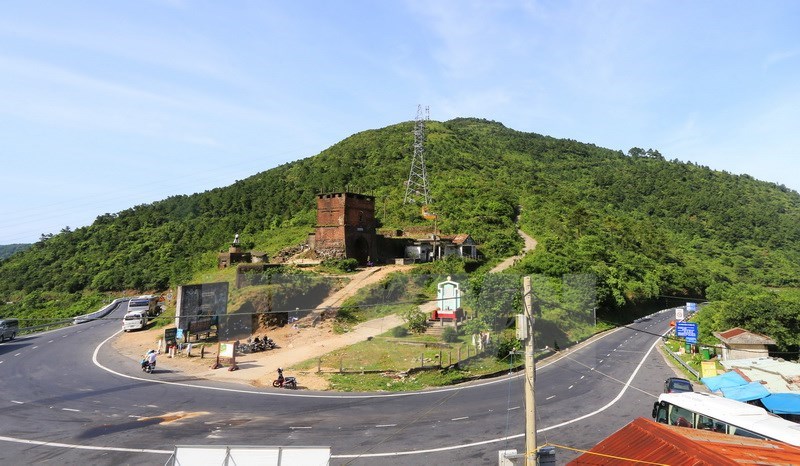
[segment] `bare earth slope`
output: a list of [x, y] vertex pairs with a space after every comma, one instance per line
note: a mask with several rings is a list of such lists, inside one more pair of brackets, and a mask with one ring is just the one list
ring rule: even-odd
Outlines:
[[[237, 356], [238, 370], [229, 371], [227, 367], [211, 369], [215, 359], [215, 349], [207, 353], [202, 360], [195, 349], [191, 358], [183, 355], [173, 358], [161, 355], [158, 361], [158, 370], [170, 370], [203, 379], [211, 379], [257, 386], [270, 386], [277, 373], [277, 367], [288, 368], [297, 363], [323, 355], [337, 349], [349, 346], [385, 332], [404, 323], [400, 317], [392, 315], [362, 323], [346, 334], [334, 334], [330, 320], [326, 320], [314, 327], [295, 328], [288, 326], [271, 331], [268, 336], [278, 344], [279, 348], [264, 352]], [[362, 288], [379, 282], [392, 272], [406, 271], [414, 266], [408, 265], [386, 265], [363, 269], [353, 275], [347, 285], [329, 296], [319, 307], [324, 308], [338, 306]], [[156, 347], [158, 340], [163, 337], [163, 328], [136, 332], [122, 333], [113, 342], [113, 347], [122, 354], [131, 358], [131, 364], [135, 366], [147, 350]], [[287, 371], [287, 375], [298, 376], [300, 387], [315, 390], [324, 390], [328, 388], [327, 382], [310, 371], [297, 374]], [[490, 272], [499, 272], [513, 265], [522, 255], [508, 258], [493, 268]], [[525, 241], [523, 255], [536, 247], [536, 240], [519, 230]], [[420, 306], [420, 312], [428, 313], [436, 307], [433, 301]]]

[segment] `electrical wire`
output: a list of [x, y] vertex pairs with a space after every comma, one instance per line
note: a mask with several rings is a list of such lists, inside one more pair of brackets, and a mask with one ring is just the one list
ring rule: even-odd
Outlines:
[[666, 463], [661, 463], [653, 462], [626, 457], [605, 454], [594, 452], [588, 450], [565, 446], [556, 444], [547, 443], [542, 447], [547, 446], [551, 446], [567, 450], [574, 451], [586, 454], [604, 457], [606, 458], [620, 460], [633, 463], [652, 465], [661, 466], [671, 466]]

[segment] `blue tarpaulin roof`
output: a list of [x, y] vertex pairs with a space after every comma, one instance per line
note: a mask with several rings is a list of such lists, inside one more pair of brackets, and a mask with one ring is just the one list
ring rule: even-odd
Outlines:
[[790, 393], [774, 393], [761, 399], [761, 401], [767, 410], [776, 414], [796, 414], [800, 415], [800, 394]]
[[710, 391], [714, 392], [724, 388], [734, 387], [744, 385], [748, 383], [741, 375], [733, 371], [729, 371], [724, 374], [712, 377], [705, 377], [700, 380], [707, 386]]
[[751, 382], [747, 384], [733, 387], [725, 387], [721, 388], [724, 397], [744, 402], [750, 401], [763, 398], [769, 396], [770, 392], [759, 382]]

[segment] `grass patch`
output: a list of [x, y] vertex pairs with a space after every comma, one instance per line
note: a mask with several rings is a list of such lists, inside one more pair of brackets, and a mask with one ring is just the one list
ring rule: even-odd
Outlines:
[[[391, 330], [382, 335], [327, 354], [320, 358], [314, 358], [295, 365], [292, 369], [300, 371], [316, 371], [319, 367], [333, 390], [350, 392], [371, 391], [404, 391], [451, 385], [489, 374], [501, 373], [512, 368], [511, 359], [497, 360], [491, 350], [476, 358], [474, 348], [461, 341], [446, 345], [440, 338], [430, 335], [412, 335], [395, 339]], [[402, 377], [398, 373], [423, 367], [427, 369]], [[523, 364], [522, 356], [516, 356], [513, 362], [513, 367]], [[459, 362], [459, 348], [461, 361], [458, 367], [446, 368]]]

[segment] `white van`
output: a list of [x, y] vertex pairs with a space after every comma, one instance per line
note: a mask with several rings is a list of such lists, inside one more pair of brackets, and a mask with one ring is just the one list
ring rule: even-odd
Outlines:
[[148, 319], [147, 311], [131, 311], [126, 313], [123, 318], [123, 322], [122, 327], [124, 331], [143, 329], [147, 325]]
[[12, 340], [17, 336], [19, 325], [18, 319], [12, 318], [8, 318], [6, 319], [0, 319], [0, 343], [7, 339]]

